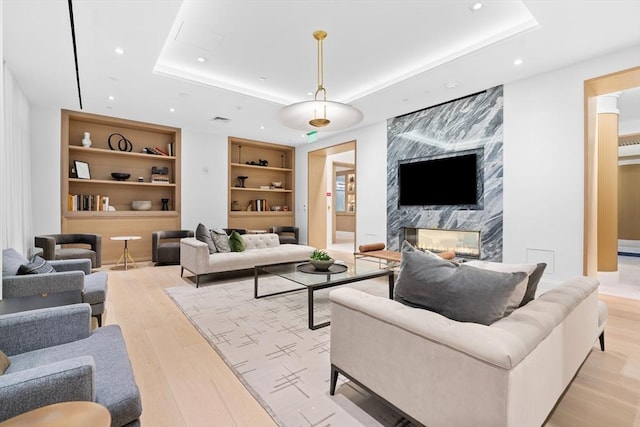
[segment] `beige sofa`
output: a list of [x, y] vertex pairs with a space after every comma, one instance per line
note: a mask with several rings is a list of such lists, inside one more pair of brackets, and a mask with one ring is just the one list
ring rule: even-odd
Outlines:
[[181, 276], [185, 269], [196, 275], [196, 286], [199, 286], [199, 280], [201, 275], [205, 274], [254, 268], [256, 265], [307, 260], [315, 248], [306, 245], [286, 244], [280, 244], [278, 235], [274, 233], [266, 233], [264, 234], [245, 234], [241, 236], [245, 243], [246, 248], [243, 252], [209, 253], [207, 244], [194, 238], [183, 238], [180, 242], [180, 254]]
[[430, 311], [409, 307], [398, 302], [347, 288], [331, 291], [331, 359], [332, 373], [330, 394], [334, 394], [337, 377], [340, 372], [392, 404], [410, 418], [431, 427], [449, 426], [462, 427], [541, 426], [591, 350], [603, 329], [606, 318], [606, 305], [598, 303], [598, 281], [580, 276], [550, 290], [508, 316], [488, 326], [454, 321]]

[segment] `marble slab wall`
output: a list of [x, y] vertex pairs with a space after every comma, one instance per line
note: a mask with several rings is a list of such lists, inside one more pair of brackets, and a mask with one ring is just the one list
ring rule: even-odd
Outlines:
[[[498, 86], [474, 95], [388, 120], [387, 143], [387, 247], [391, 250], [399, 250], [404, 227], [481, 231], [481, 259], [502, 262], [503, 222], [503, 86]], [[479, 205], [474, 209], [462, 209], [456, 206], [427, 207], [423, 206], [398, 206], [398, 164], [412, 159], [445, 155], [483, 148], [483, 193]], [[424, 182], [424, 191], [429, 191], [429, 186], [447, 186], [447, 175], [437, 182]]]

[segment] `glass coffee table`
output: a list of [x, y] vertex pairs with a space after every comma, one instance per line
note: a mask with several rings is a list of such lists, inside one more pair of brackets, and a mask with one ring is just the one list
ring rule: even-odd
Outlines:
[[[258, 299], [271, 296], [289, 293], [307, 289], [308, 295], [308, 328], [314, 330], [330, 325], [329, 321], [314, 325], [314, 292], [319, 290], [374, 278], [388, 276], [389, 298], [393, 300], [394, 282], [394, 271], [389, 269], [378, 269], [374, 264], [356, 261], [355, 265], [335, 264], [331, 267], [334, 272], [315, 272], [306, 259], [301, 261], [275, 264], [255, 265], [254, 270], [254, 298]], [[259, 280], [260, 272], [278, 276], [300, 285], [296, 288], [259, 295]]]

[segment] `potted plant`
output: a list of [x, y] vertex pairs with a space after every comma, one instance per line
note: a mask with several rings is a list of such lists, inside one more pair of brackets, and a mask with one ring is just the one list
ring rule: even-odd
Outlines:
[[332, 264], [333, 265], [335, 260], [332, 258], [324, 251], [316, 249], [313, 252], [310, 257], [310, 263], [314, 266], [316, 270], [321, 271], [328, 271]]

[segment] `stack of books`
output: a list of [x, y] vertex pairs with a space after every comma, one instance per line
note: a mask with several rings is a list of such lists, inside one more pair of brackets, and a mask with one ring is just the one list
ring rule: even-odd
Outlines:
[[109, 196], [80, 194], [68, 194], [68, 202], [67, 211], [109, 211]]
[[154, 183], [159, 183], [166, 184], [170, 183], [169, 175], [165, 174], [152, 174], [151, 177], [151, 182]]

